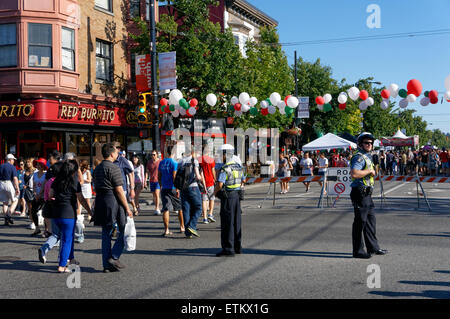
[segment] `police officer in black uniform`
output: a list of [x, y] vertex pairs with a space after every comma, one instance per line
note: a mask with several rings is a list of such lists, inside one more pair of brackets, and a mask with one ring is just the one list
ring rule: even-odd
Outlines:
[[[358, 144], [358, 149], [352, 158], [351, 163], [351, 169], [352, 185], [351, 198], [354, 208], [355, 215], [352, 230], [353, 252], [353, 257], [367, 259], [374, 255], [385, 255], [387, 250], [380, 249], [376, 235], [376, 221], [375, 214], [373, 210], [374, 204], [371, 197], [373, 190], [375, 170], [372, 160], [371, 152], [373, 148], [374, 136], [370, 133], [364, 132], [358, 136], [357, 142]], [[367, 249], [367, 253], [364, 248], [364, 241]]]
[[[232, 156], [234, 149], [230, 144], [225, 144], [218, 148], [221, 153], [224, 164], [220, 170], [214, 191], [214, 195], [218, 197], [221, 201], [220, 215], [221, 223], [221, 242], [222, 250], [215, 255], [218, 257], [233, 257], [237, 254], [241, 254], [241, 241], [242, 237], [241, 226], [241, 207], [240, 202], [242, 198], [243, 169], [240, 160], [236, 156]], [[227, 151], [229, 156], [227, 162]]]

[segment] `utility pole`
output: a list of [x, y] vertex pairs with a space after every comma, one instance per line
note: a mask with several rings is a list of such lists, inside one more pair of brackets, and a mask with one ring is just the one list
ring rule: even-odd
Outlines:
[[297, 52], [295, 49], [294, 54], [294, 71], [295, 87], [295, 95], [298, 99], [298, 87], [297, 70]]
[[151, 75], [152, 87], [153, 103], [155, 118], [152, 129], [153, 133], [152, 135], [153, 139], [153, 149], [157, 151], [157, 152], [161, 151], [160, 146], [159, 114], [158, 110], [159, 106], [158, 99], [159, 101], [157, 82], [157, 69], [156, 67], [157, 63], [156, 40], [156, 27], [155, 4], [155, 0], [150, 0], [150, 41], [149, 45], [151, 53]]

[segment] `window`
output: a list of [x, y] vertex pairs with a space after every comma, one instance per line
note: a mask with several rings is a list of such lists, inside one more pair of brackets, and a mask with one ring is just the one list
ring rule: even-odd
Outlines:
[[74, 71], [75, 69], [75, 47], [74, 34], [74, 30], [63, 27], [62, 30], [62, 68], [66, 70]]
[[131, 81], [132, 85], [136, 85], [136, 55], [138, 54], [134, 53], [131, 53], [131, 57], [130, 66], [131, 71], [130, 73]]
[[140, 17], [140, 0], [131, 0], [130, 3], [130, 18], [134, 19], [132, 18]]
[[2, 24], [0, 27], [0, 67], [17, 67], [17, 58], [16, 35], [16, 24]]
[[112, 82], [112, 76], [113, 72], [112, 67], [112, 44], [104, 41], [98, 40], [96, 42], [96, 76], [97, 80], [100, 80], [108, 82]]
[[234, 36], [234, 43], [239, 46], [239, 44], [240, 40], [238, 35], [234, 35], [233, 38]]
[[110, 12], [112, 12], [112, 0], [95, 0], [95, 6]]
[[28, 23], [28, 34], [29, 54], [28, 65], [31, 67], [52, 68], [52, 25], [48, 24], [44, 24]]

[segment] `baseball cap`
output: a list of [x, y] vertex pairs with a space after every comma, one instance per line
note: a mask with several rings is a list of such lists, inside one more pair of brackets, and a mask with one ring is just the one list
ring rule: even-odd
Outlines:
[[16, 159], [12, 154], [8, 154], [6, 157], [6, 161], [7, 160], [13, 159], [16, 160]]

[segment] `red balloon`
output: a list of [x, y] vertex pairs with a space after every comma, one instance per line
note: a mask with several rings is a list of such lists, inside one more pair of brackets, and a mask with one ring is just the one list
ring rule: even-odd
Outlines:
[[324, 98], [321, 96], [316, 97], [316, 101], [315, 99], [317, 105], [321, 105], [325, 104]]
[[345, 110], [346, 108], [346, 104], [339, 104], [339, 109], [341, 110]]
[[390, 93], [389, 90], [385, 89], [383, 91], [382, 89], [381, 95], [384, 99], [388, 99], [390, 97]]
[[198, 100], [194, 98], [190, 100], [189, 103], [190, 106], [193, 107], [197, 106], [198, 102]]
[[165, 113], [171, 113], [170, 108], [171, 107], [167, 106], [165, 108]]
[[361, 90], [360, 93], [360, 99], [364, 101], [369, 97], [369, 95], [367, 91], [365, 90]]
[[265, 116], [269, 114], [268, 109], [269, 108], [264, 108], [262, 109], [261, 110], [261, 114]]
[[290, 96], [291, 98], [291, 95], [289, 95], [285, 97], [284, 101], [287, 106], [287, 101]]
[[163, 106], [169, 105], [168, 104], [168, 100], [164, 98], [163, 97], [160, 101], [160, 105]]
[[240, 103], [236, 103], [234, 106], [235, 111], [240, 111], [241, 109], [241, 104]]
[[428, 97], [430, 98], [430, 102], [433, 99], [438, 99], [438, 92], [436, 90], [432, 90], [429, 92], [429, 96]]
[[437, 104], [439, 100], [438, 98], [430, 98], [430, 103], [433, 104]]
[[419, 80], [413, 79], [408, 82], [407, 86], [408, 96], [409, 94], [413, 94], [417, 97], [421, 95], [422, 89], [422, 85]]

